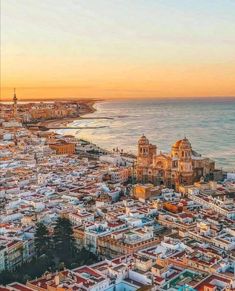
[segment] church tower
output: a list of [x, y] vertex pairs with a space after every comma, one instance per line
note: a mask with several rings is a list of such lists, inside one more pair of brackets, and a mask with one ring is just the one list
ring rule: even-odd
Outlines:
[[[149, 181], [149, 166], [150, 168], [153, 162], [153, 158], [156, 154], [157, 150], [156, 146], [149, 143], [149, 140], [144, 136], [146, 135], [142, 135], [138, 142], [138, 151], [136, 169], [136, 173], [137, 181], [142, 181], [140, 182], [144, 183]], [[151, 175], [152, 177], [152, 172]]]
[[14, 87], [13, 105], [13, 117], [16, 119], [18, 117], [18, 113], [17, 102], [18, 100], [16, 96], [16, 91]]
[[149, 143], [149, 140], [144, 136], [146, 135], [142, 135], [138, 142], [138, 151], [137, 162], [142, 165], [148, 167], [152, 162], [153, 156], [156, 155], [156, 146]]
[[182, 184], [191, 185], [193, 181], [193, 177], [192, 158], [192, 148], [190, 143], [188, 139], [185, 137], [181, 142], [179, 145], [179, 167], [180, 177], [180, 181]]

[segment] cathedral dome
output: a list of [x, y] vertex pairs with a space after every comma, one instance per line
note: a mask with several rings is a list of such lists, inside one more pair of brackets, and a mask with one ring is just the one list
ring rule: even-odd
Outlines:
[[138, 143], [140, 145], [149, 144], [149, 141], [144, 134], [143, 134], [139, 140]]
[[174, 145], [173, 144], [172, 148], [177, 149], [182, 149], [191, 148], [191, 144], [187, 138], [185, 137], [184, 139], [176, 141]]
[[191, 144], [187, 138], [185, 136], [185, 138], [181, 140], [181, 142], [179, 146], [180, 149], [191, 149]]

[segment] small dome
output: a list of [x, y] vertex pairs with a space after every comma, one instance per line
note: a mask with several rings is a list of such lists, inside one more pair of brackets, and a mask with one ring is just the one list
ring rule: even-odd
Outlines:
[[144, 134], [143, 134], [140, 139], [139, 138], [138, 144], [149, 144], [149, 141]]
[[187, 138], [185, 137], [186, 138], [182, 139], [179, 147], [181, 149], [191, 149], [191, 144]]

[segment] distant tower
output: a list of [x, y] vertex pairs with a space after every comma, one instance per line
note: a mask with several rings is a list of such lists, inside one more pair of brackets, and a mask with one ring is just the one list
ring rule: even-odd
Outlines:
[[16, 96], [16, 91], [14, 87], [13, 105], [13, 114], [14, 118], [17, 118], [18, 110], [17, 106], [17, 102], [18, 100]]
[[76, 108], [78, 116], [80, 112], [80, 104], [78, 103], [76, 103]]

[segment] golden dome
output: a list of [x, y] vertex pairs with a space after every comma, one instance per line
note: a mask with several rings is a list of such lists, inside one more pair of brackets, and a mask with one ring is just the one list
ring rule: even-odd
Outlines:
[[177, 149], [191, 148], [191, 144], [187, 138], [185, 137], [186, 138], [176, 141], [175, 143], [172, 147], [172, 148]]

